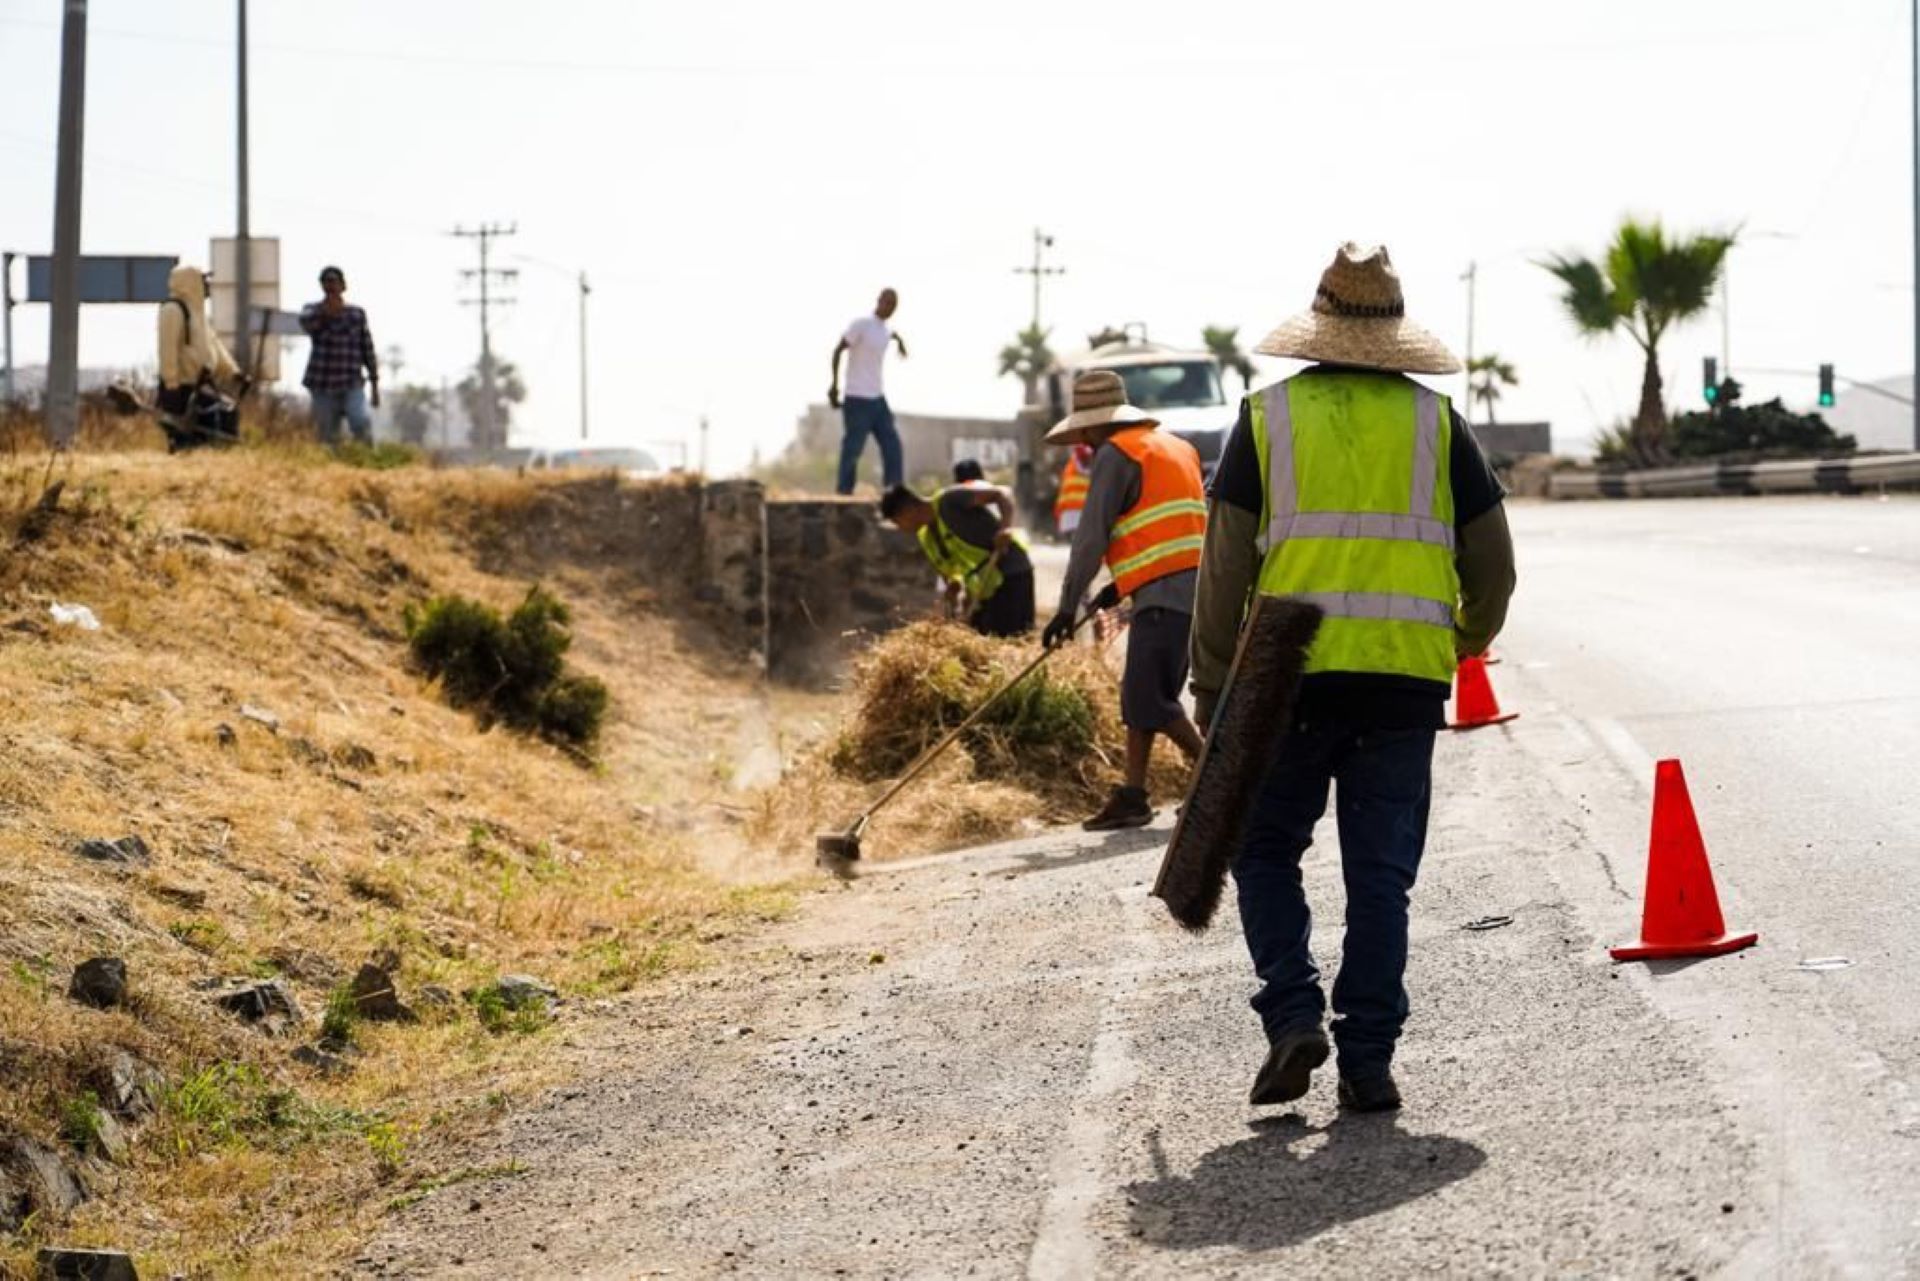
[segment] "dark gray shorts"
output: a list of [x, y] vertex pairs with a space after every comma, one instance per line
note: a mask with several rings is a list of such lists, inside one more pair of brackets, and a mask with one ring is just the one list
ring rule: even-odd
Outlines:
[[1127, 637], [1127, 650], [1121, 688], [1122, 723], [1133, 729], [1160, 730], [1186, 714], [1180, 700], [1189, 672], [1189, 647], [1192, 619], [1187, 612], [1159, 607], [1151, 607], [1134, 611]]

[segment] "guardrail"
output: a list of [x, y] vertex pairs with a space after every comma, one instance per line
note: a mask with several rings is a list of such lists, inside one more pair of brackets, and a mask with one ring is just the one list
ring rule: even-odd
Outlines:
[[1687, 497], [1799, 493], [1853, 493], [1890, 488], [1920, 488], [1920, 452], [1834, 459], [1741, 463], [1728, 462], [1674, 468], [1631, 471], [1565, 471], [1552, 474], [1549, 495], [1559, 499]]

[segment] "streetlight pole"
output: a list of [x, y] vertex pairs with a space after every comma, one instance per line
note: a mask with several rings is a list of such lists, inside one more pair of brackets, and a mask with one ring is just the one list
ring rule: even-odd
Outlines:
[[1474, 357], [1474, 338], [1477, 283], [1477, 262], [1471, 260], [1461, 278], [1467, 284], [1467, 312], [1465, 354], [1463, 373], [1463, 401], [1461, 406], [1463, 419], [1470, 425], [1472, 421], [1472, 365]]
[[62, 55], [59, 93], [55, 205], [51, 291], [51, 325], [45, 411], [47, 429], [56, 450], [71, 448], [78, 428], [78, 343], [81, 210], [87, 20], [87, 0], [65, 0], [62, 30]]
[[583, 269], [579, 274], [579, 330], [580, 430], [582, 442], [588, 440], [589, 424], [588, 389], [588, 299], [591, 291], [586, 273]]
[[233, 315], [234, 339], [232, 350], [242, 369], [251, 373], [257, 367], [252, 352], [254, 338], [250, 321], [252, 272], [250, 241], [249, 87], [248, 74], [248, 0], [237, 0], [237, 110], [236, 114], [237, 166], [237, 197], [235, 247], [235, 302]]

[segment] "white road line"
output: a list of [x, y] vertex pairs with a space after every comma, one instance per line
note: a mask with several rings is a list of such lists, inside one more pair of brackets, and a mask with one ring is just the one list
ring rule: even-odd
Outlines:
[[1027, 1271], [1032, 1281], [1093, 1277], [1097, 1273], [1098, 1243], [1089, 1229], [1090, 1212], [1104, 1191], [1104, 1161], [1114, 1123], [1113, 1097], [1133, 1084], [1138, 1070], [1132, 1054], [1126, 998], [1137, 989], [1140, 975], [1155, 968], [1145, 962], [1149, 952], [1145, 890], [1133, 888], [1114, 892], [1123, 909], [1125, 942], [1116, 949], [1108, 971], [1107, 994], [1085, 1076], [1050, 1167], [1049, 1190], [1041, 1212]]
[[1652, 788], [1655, 771], [1655, 758], [1645, 750], [1621, 722], [1610, 718], [1589, 718], [1586, 723], [1593, 733], [1622, 766], [1645, 788]]

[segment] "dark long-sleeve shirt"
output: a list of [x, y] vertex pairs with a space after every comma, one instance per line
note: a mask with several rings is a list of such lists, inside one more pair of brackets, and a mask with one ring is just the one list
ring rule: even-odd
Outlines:
[[[1141, 466], [1122, 450], [1107, 442], [1097, 449], [1091, 468], [1086, 503], [1072, 539], [1070, 558], [1057, 611], [1073, 617], [1097, 575], [1109, 543], [1113, 526], [1140, 500]], [[1185, 570], [1147, 582], [1132, 595], [1135, 609], [1166, 608], [1192, 614], [1197, 574], [1195, 570]]]
[[[1266, 478], [1261, 471], [1252, 435], [1250, 412], [1243, 401], [1239, 420], [1228, 441], [1213, 481], [1206, 542], [1197, 586], [1192, 646], [1192, 688], [1203, 700], [1219, 693], [1230, 667], [1242, 619], [1256, 585], [1262, 560], [1258, 544]], [[1502, 503], [1504, 493], [1467, 425], [1455, 414], [1452, 423], [1449, 475], [1455, 505], [1456, 565], [1461, 582], [1455, 647], [1462, 653], [1481, 653], [1502, 627], [1515, 580], [1512, 546]], [[1325, 672], [1309, 675], [1302, 685], [1299, 714], [1380, 729], [1427, 728], [1440, 726], [1449, 689], [1445, 683], [1389, 674]]]
[[311, 339], [311, 351], [302, 382], [308, 389], [322, 391], [342, 391], [361, 386], [366, 376], [378, 379], [378, 362], [365, 311], [348, 303], [338, 314], [329, 315], [318, 302], [305, 305], [300, 314], [300, 324]]

